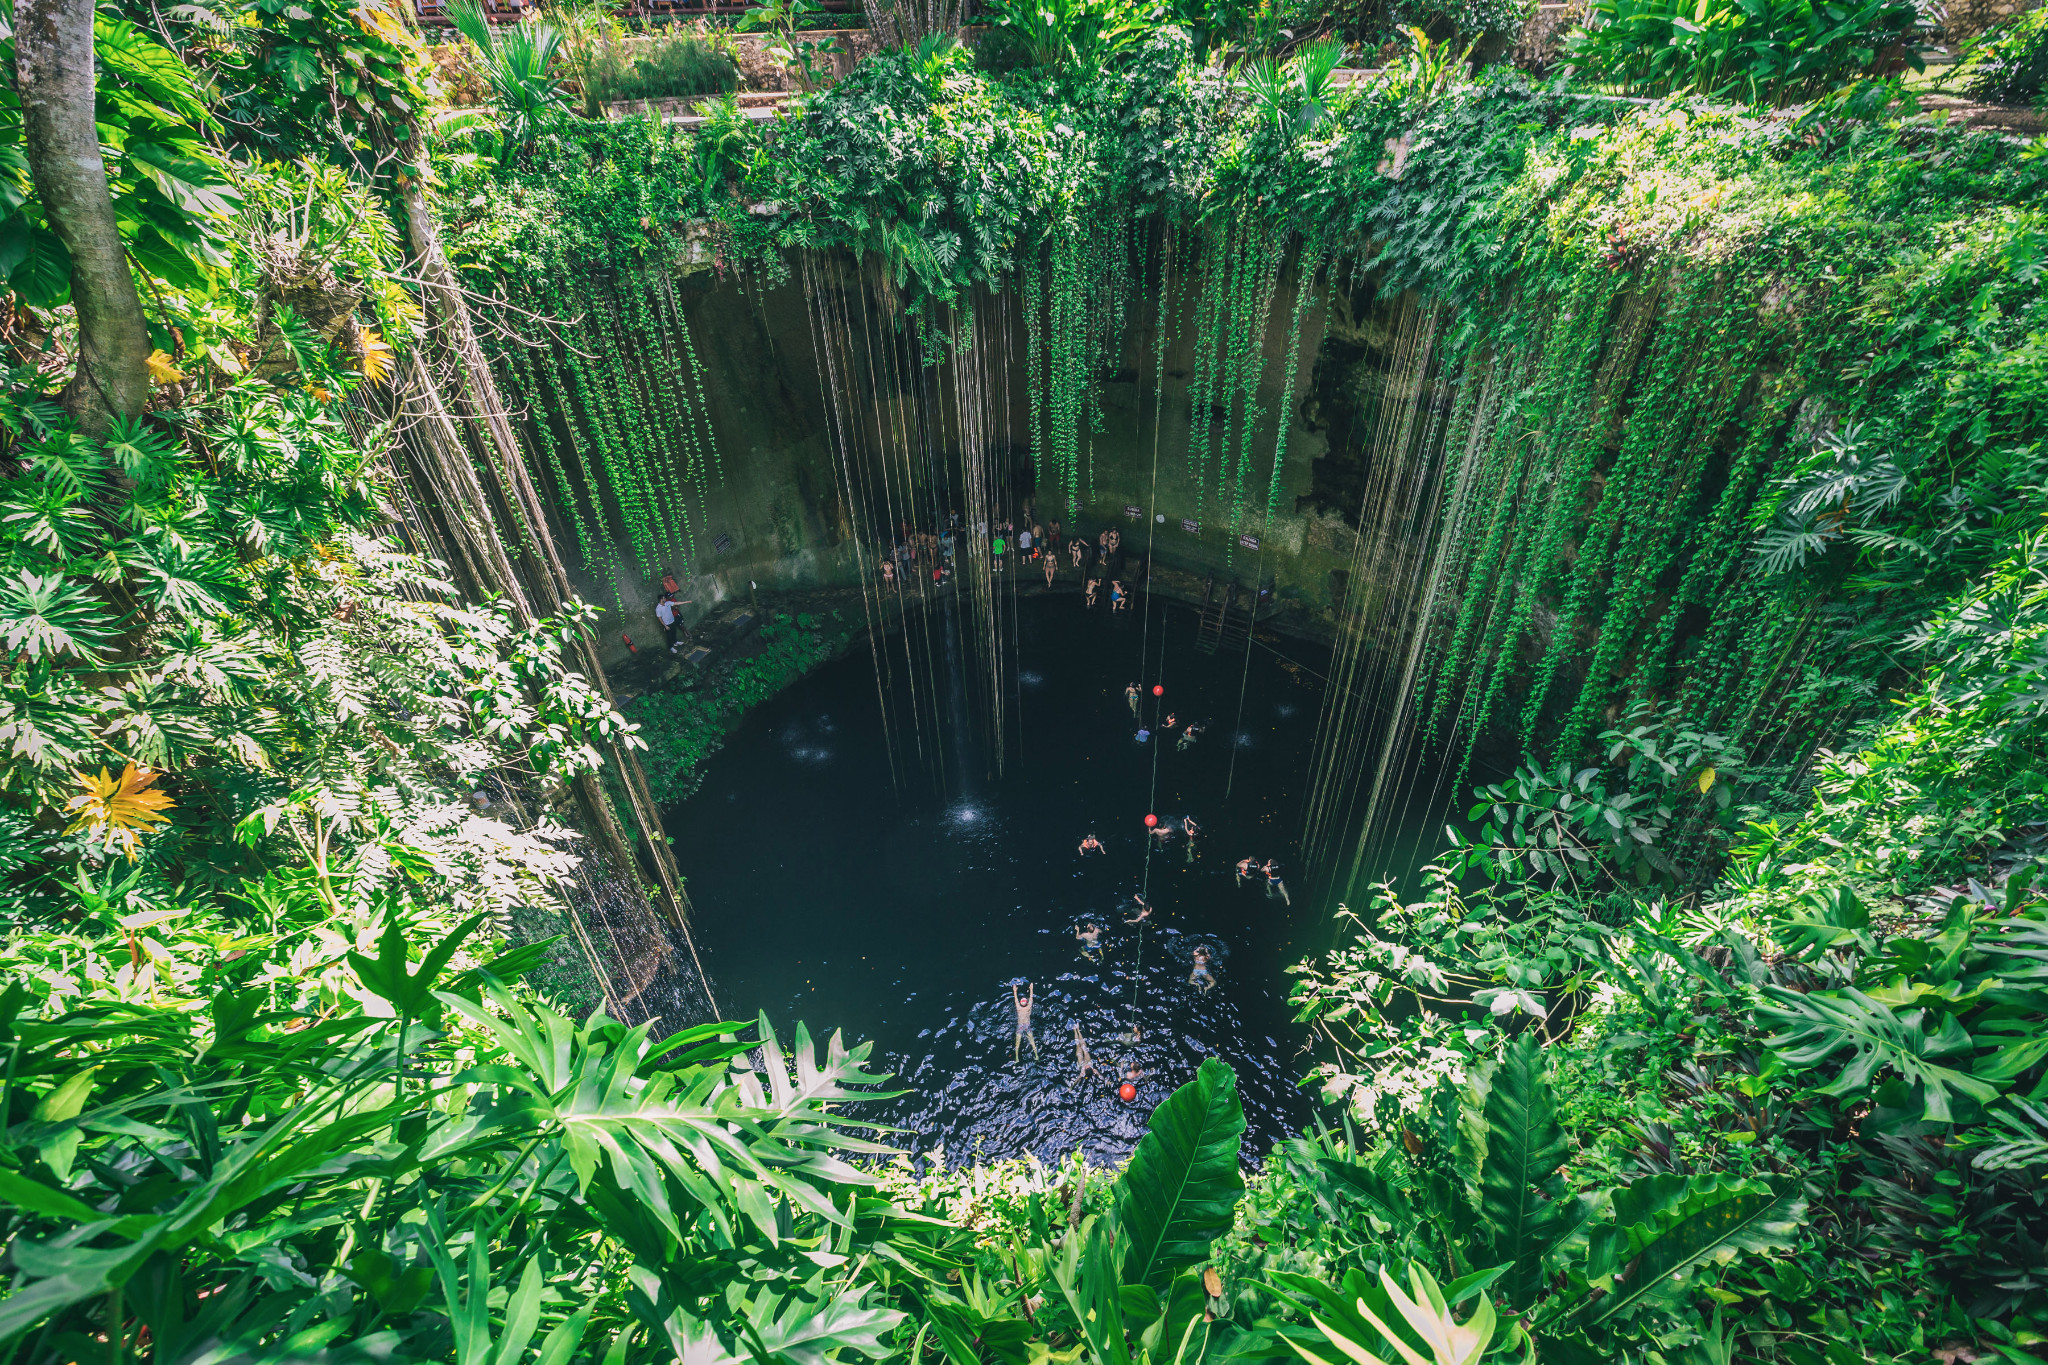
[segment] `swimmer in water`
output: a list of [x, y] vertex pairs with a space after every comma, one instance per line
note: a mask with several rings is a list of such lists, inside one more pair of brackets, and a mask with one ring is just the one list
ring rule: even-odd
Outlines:
[[1039, 1053], [1031, 1023], [1032, 1010], [1035, 1002], [1035, 988], [1027, 981], [1025, 995], [1019, 996], [1016, 984], [1012, 983], [1013, 1002], [1016, 1013], [1016, 1032], [1013, 1041], [1013, 1064], [1020, 1060], [1021, 1045], [1028, 1039], [1033, 1049], [1034, 1060], [1038, 1059]]
[[1276, 860], [1268, 860], [1261, 869], [1266, 877], [1267, 896], [1271, 898], [1276, 895], [1291, 908], [1291, 898], [1288, 894], [1285, 884], [1279, 873], [1279, 866]]
[[[1135, 1085], [1142, 1079], [1143, 1073], [1137, 1065], [1135, 1058], [1130, 1058], [1127, 1062], [1123, 1075], [1123, 1081]], [[1134, 1026], [1133, 1037], [1137, 1034]]]
[[1177, 719], [1176, 714], [1170, 712], [1163, 724], [1162, 729], [1167, 730], [1173, 729], [1177, 723]]
[[1133, 899], [1139, 908], [1139, 913], [1134, 917], [1128, 918], [1124, 921], [1128, 925], [1135, 925], [1143, 922], [1151, 916], [1153, 909], [1146, 901], [1142, 894], [1134, 894]]
[[1183, 817], [1182, 822], [1183, 831], [1186, 838], [1186, 861], [1191, 864], [1194, 860], [1196, 853], [1195, 842], [1200, 830], [1192, 817]]
[[1106, 854], [1106, 850], [1097, 837], [1091, 830], [1078, 845], [1079, 853], [1083, 856], [1093, 853]]
[[1099, 1067], [1090, 1054], [1079, 1024], [1077, 1020], [1073, 1025], [1077, 1069], [1077, 1073], [1072, 1084], [1077, 1084], [1091, 1076], [1100, 1077]]
[[1177, 744], [1177, 749], [1183, 751], [1194, 743], [1201, 727], [1199, 723], [1191, 721], [1183, 731]]
[[1159, 824], [1153, 827], [1150, 832], [1159, 841], [1157, 846], [1163, 849], [1169, 843], [1173, 830], [1171, 821], [1162, 820]]
[[1102, 926], [1089, 922], [1075, 928], [1074, 934], [1081, 947], [1082, 955], [1092, 961], [1101, 961], [1101, 950], [1099, 940]]
[[1188, 980], [1201, 992], [1205, 994], [1217, 984], [1211, 972], [1209, 952], [1204, 948], [1198, 946], [1193, 952], [1193, 970]]
[[1253, 876], [1254, 870], [1258, 868], [1258, 861], [1255, 856], [1248, 856], [1238, 861], [1236, 865], [1236, 875], [1237, 883], [1240, 887]]
[[1127, 704], [1134, 718], [1139, 715], [1140, 705], [1140, 689], [1134, 681], [1128, 685], [1125, 693]]

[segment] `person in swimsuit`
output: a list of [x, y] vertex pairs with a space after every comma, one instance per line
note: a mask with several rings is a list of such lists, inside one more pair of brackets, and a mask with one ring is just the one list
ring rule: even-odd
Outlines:
[[1192, 817], [1183, 817], [1181, 824], [1186, 841], [1186, 861], [1191, 864], [1194, 860], [1196, 851], [1195, 842], [1200, 830]]
[[1173, 822], [1169, 820], [1163, 820], [1151, 829], [1151, 834], [1158, 842], [1157, 847], [1163, 850], [1168, 844], [1173, 833]]
[[1042, 567], [1045, 584], [1048, 590], [1052, 589], [1054, 585], [1057, 571], [1057, 557], [1049, 550], [1043, 557]]
[[1134, 718], [1139, 715], [1140, 705], [1140, 690], [1138, 685], [1134, 682], [1127, 685], [1125, 693], [1127, 704]]
[[1119, 611], [1127, 609], [1130, 604], [1130, 597], [1119, 580], [1113, 580], [1111, 587], [1111, 611]]
[[1106, 854], [1106, 850], [1092, 831], [1084, 837], [1079, 846], [1079, 853], [1083, 856], [1093, 853]]
[[1128, 918], [1124, 921], [1128, 925], [1134, 925], [1142, 923], [1151, 916], [1153, 908], [1147, 903], [1142, 894], [1134, 894], [1133, 899], [1139, 908], [1139, 913], [1134, 917]]
[[1072, 1084], [1077, 1084], [1091, 1076], [1100, 1077], [1099, 1067], [1090, 1054], [1079, 1024], [1076, 1020], [1073, 1027], [1077, 1067], [1077, 1074]]
[[1082, 566], [1084, 554], [1085, 538], [1077, 538], [1069, 544], [1069, 556], [1073, 567], [1078, 571]]
[[1020, 996], [1016, 984], [1012, 983], [1013, 1002], [1016, 1013], [1016, 1032], [1013, 1041], [1013, 1065], [1020, 1059], [1021, 1045], [1028, 1039], [1033, 1050], [1034, 1060], [1040, 1056], [1032, 1028], [1031, 1018], [1035, 999], [1035, 988], [1029, 981], [1025, 982], [1026, 993]]
[[1163, 724], [1162, 729], [1167, 730], [1172, 730], [1177, 725], [1177, 713], [1170, 712]]
[[1253, 876], [1254, 871], [1258, 869], [1258, 861], [1255, 856], [1248, 856], [1238, 861], [1236, 865], [1236, 877], [1237, 883], [1240, 887]]
[[1284, 882], [1280, 875], [1279, 866], [1276, 860], [1268, 860], [1261, 869], [1266, 877], [1267, 895], [1269, 899], [1277, 895], [1286, 904], [1291, 907], [1291, 901]]
[[1202, 727], [1199, 723], [1191, 721], [1184, 729], [1177, 744], [1177, 750], [1183, 751], [1194, 743], [1199, 732]]
[[1188, 980], [1200, 991], [1205, 994], [1217, 984], [1211, 972], [1209, 952], [1204, 948], [1198, 946], [1193, 952], [1193, 970]]
[[1092, 922], [1088, 922], [1076, 928], [1074, 932], [1076, 939], [1080, 942], [1082, 955], [1091, 961], [1101, 961], [1101, 949], [1099, 941], [1102, 927]]

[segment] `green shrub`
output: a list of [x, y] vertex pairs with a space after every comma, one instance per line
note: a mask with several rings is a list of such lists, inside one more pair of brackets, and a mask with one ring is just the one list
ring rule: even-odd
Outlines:
[[575, 78], [582, 86], [586, 114], [595, 118], [601, 105], [620, 100], [683, 98], [730, 92], [739, 87], [739, 66], [724, 46], [693, 31], [669, 30], [634, 36], [602, 31], [580, 36], [569, 62]]
[[2005, 103], [2030, 104], [2039, 102], [2048, 79], [2048, 8], [2037, 8], [1994, 27], [1969, 43], [1950, 83], [1973, 97]]
[[1862, 0], [1854, 4], [1809, 0], [1592, 0], [1582, 25], [1565, 40], [1565, 57], [1579, 74], [1638, 95], [1688, 94], [1782, 107], [1822, 95], [1900, 58], [1918, 69], [1922, 17], [1912, 0]]

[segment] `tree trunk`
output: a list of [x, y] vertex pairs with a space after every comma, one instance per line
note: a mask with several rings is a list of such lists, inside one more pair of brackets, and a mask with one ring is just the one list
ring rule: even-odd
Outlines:
[[22, 110], [24, 149], [40, 204], [52, 231], [68, 250], [72, 263], [72, 300], [81, 329], [77, 369], [60, 400], [88, 434], [102, 434], [117, 416], [140, 416], [150, 395], [147, 357], [152, 350], [138, 292], [120, 237], [95, 121], [95, 71], [92, 23], [94, 0], [19, 0], [15, 13], [17, 85]]

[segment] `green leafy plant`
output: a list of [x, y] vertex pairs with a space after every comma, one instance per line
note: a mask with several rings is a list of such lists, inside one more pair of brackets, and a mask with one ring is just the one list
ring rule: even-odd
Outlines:
[[456, 28], [483, 56], [500, 124], [499, 158], [504, 161], [524, 152], [555, 112], [565, 107], [567, 99], [551, 72], [562, 47], [563, 33], [551, 23], [529, 19], [501, 29], [490, 22], [477, 0], [451, 0], [449, 15]]
[[2048, 81], [2048, 20], [2038, 8], [2003, 19], [1969, 41], [1955, 67], [1946, 74], [1946, 84], [1977, 98], [2016, 104], [2037, 104]]
[[1158, 16], [1155, 8], [1136, 0], [995, 0], [988, 12], [993, 23], [1015, 36], [1036, 65], [1062, 68], [1082, 76], [1105, 69], [1135, 51]]
[[1655, 95], [1686, 93], [1780, 107], [1804, 100], [1878, 71], [1884, 60], [1897, 60], [1921, 70], [1919, 11], [1905, 0], [1863, 0], [1859, 3], [1815, 3], [1805, 0], [1596, 0], [1565, 44], [1564, 55], [1576, 71], [1632, 93]]

